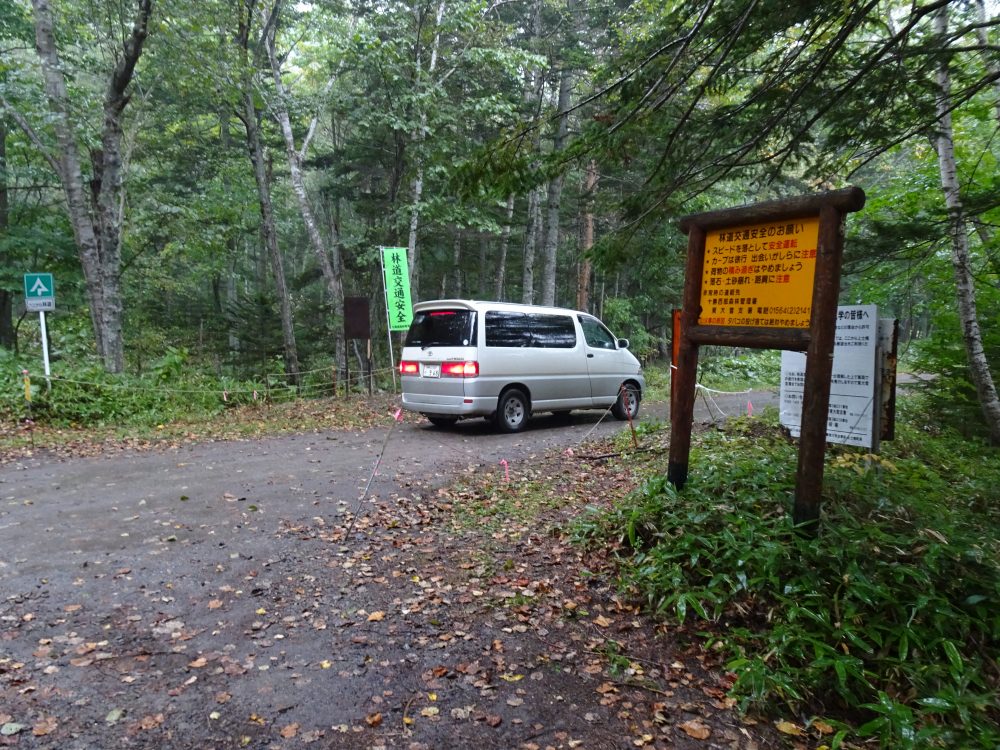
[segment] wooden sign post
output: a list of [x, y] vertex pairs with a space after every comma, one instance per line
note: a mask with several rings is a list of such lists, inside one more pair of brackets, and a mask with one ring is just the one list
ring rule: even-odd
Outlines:
[[668, 480], [680, 490], [687, 480], [700, 344], [805, 351], [807, 355], [793, 521], [814, 533], [818, 527], [822, 480], [845, 216], [864, 207], [865, 193], [854, 187], [825, 193], [682, 217], [679, 227], [688, 234], [688, 250], [676, 373], [677, 384], [672, 411]]

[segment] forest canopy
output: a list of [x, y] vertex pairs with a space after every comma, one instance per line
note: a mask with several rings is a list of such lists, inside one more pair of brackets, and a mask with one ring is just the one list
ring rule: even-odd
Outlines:
[[1000, 410], [993, 381], [997, 356], [1000, 82], [998, 8], [992, 0], [934, 0], [916, 3], [720, 1], [633, 2], [558, 0], [396, 2], [247, 0], [0, 0], [0, 346], [13, 353], [35, 338], [32, 317], [23, 315], [22, 275], [40, 271], [56, 274], [60, 299], [51, 323], [55, 357], [96, 362], [107, 372], [141, 372], [169, 352], [183, 352], [189, 366], [233, 377], [278, 373], [294, 386], [303, 371], [327, 363], [342, 371], [353, 354], [343, 336], [344, 297], [369, 297], [377, 347], [385, 341], [379, 246], [407, 247], [413, 300], [463, 296], [572, 306], [600, 314], [646, 358], [664, 351], [671, 309], [680, 303], [685, 241], [676, 224], [683, 214], [855, 185], [868, 194], [867, 210], [849, 220], [843, 302], [879, 303], [885, 316], [900, 318], [903, 339], [966, 398], [995, 440], [1000, 440]]

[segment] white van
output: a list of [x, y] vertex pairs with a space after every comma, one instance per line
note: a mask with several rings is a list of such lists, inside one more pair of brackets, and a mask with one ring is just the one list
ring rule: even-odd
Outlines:
[[532, 412], [566, 413], [574, 409], [611, 409], [618, 420], [636, 417], [645, 384], [639, 361], [627, 350], [628, 340], [616, 338], [597, 318], [583, 312], [560, 308], [465, 300], [439, 300], [417, 303], [400, 360], [403, 408], [425, 415], [436, 426], [452, 425], [460, 418], [481, 416], [494, 419], [500, 430], [515, 433], [525, 428]]

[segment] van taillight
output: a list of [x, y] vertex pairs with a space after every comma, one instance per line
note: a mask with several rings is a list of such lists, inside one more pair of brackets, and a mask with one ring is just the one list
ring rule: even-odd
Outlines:
[[416, 375], [419, 371], [418, 363], [414, 361], [401, 361], [399, 367], [400, 373], [404, 375]]
[[477, 377], [479, 373], [478, 361], [467, 361], [465, 362], [447, 362], [442, 364], [442, 375], [454, 377]]

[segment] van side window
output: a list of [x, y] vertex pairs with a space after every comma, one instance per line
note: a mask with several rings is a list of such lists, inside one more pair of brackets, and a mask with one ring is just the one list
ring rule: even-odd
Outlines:
[[487, 311], [485, 317], [485, 344], [489, 347], [526, 347], [531, 345], [528, 317], [525, 313], [496, 311]]
[[576, 330], [571, 316], [548, 314], [529, 314], [532, 346], [548, 348], [564, 348], [571, 349], [576, 346]]
[[594, 317], [580, 315], [580, 320], [586, 342], [590, 347], [613, 350], [617, 348], [616, 339], [606, 327]]

